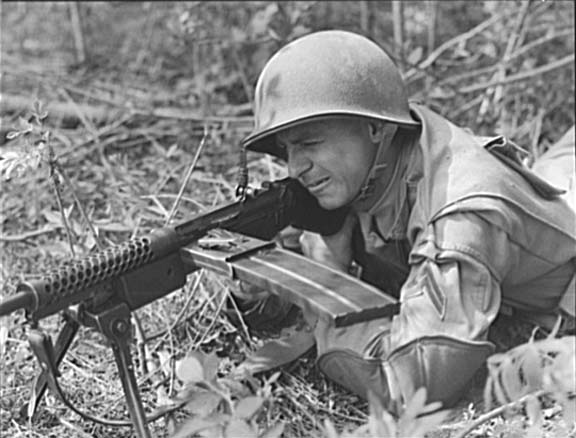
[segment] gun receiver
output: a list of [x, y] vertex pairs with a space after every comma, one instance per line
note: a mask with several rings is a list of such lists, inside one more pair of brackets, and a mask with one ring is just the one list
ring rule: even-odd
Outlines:
[[[31, 320], [38, 320], [75, 304], [95, 300], [96, 304], [106, 302], [114, 292], [118, 300], [128, 303], [132, 311], [184, 285], [186, 274], [179, 259], [178, 250], [203, 236], [208, 231], [217, 227], [265, 239], [269, 239], [292, 222], [300, 203], [311, 204], [310, 195], [294, 180], [286, 179], [271, 184], [269, 188], [245, 199], [201, 215], [172, 227], [164, 227], [145, 236], [136, 238], [79, 260], [73, 260], [37, 279], [18, 285], [16, 294], [0, 303], [0, 316], [8, 314], [18, 309], [25, 308]], [[120, 281], [125, 274], [136, 272], [147, 278], [158, 276], [163, 277], [163, 283], [153, 282], [159, 288], [153, 291], [148, 286], [149, 294], [140, 291], [136, 294], [122, 287], [108, 288], [108, 292], [103, 292], [101, 287], [115, 280]]]

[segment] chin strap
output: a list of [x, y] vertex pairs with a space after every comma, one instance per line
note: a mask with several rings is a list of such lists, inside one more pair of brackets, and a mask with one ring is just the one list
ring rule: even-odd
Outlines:
[[397, 126], [393, 124], [386, 124], [383, 128], [386, 132], [384, 137], [378, 145], [374, 160], [374, 161], [359, 192], [353, 203], [362, 203], [369, 199], [374, 193], [375, 185], [381, 174], [390, 164], [384, 161], [384, 152], [388, 149], [384, 146], [390, 146], [395, 135], [398, 130]]

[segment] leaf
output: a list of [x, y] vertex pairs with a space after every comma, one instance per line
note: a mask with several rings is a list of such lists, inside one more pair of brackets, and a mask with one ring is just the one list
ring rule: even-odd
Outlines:
[[169, 396], [166, 390], [163, 386], [161, 386], [157, 388], [156, 393], [156, 405], [158, 406], [173, 405], [173, 402]]
[[218, 371], [220, 363], [220, 359], [215, 353], [211, 353], [203, 356], [202, 361], [203, 366], [204, 370], [204, 379], [207, 381], [212, 381], [216, 378]]
[[208, 416], [216, 410], [222, 399], [221, 396], [211, 391], [195, 391], [189, 395], [190, 401], [186, 404], [185, 408], [188, 412], [192, 414], [197, 415], [203, 418]]
[[324, 422], [324, 434], [325, 434], [327, 438], [340, 438], [338, 432], [335, 427], [333, 423], [328, 419], [327, 418]]
[[165, 377], [167, 377], [171, 375], [171, 362], [172, 356], [168, 351], [164, 350], [160, 350], [157, 352], [159, 363], [159, 367]]
[[280, 438], [284, 430], [285, 424], [284, 422], [279, 422], [270, 428], [264, 431], [259, 437], [260, 438]]
[[24, 135], [28, 133], [33, 131], [33, 126], [29, 121], [22, 117], [19, 117], [18, 121], [19, 129], [20, 133]]
[[177, 361], [176, 368], [176, 375], [182, 382], [187, 383], [195, 383], [200, 382], [205, 380], [204, 375], [204, 368], [202, 363], [194, 353], [193, 353], [181, 360]]
[[396, 428], [396, 423], [390, 414], [384, 410], [381, 402], [373, 391], [368, 391], [368, 398], [370, 409], [370, 413], [368, 421], [368, 425], [370, 436], [379, 437], [389, 437], [396, 436], [397, 426]]
[[540, 402], [537, 397], [533, 396], [528, 396], [525, 403], [526, 414], [528, 418], [534, 426], [540, 427], [542, 423], [542, 414]]
[[563, 410], [563, 417], [565, 422], [568, 427], [573, 428], [576, 423], [576, 398], [569, 398], [567, 397], [561, 402]]
[[42, 213], [44, 217], [49, 224], [51, 224], [59, 226], [63, 226], [63, 221], [60, 212], [53, 210], [44, 210]]
[[38, 100], [36, 100], [34, 104], [34, 111], [33, 109], [34, 114], [38, 120], [40, 122], [45, 119], [48, 115], [48, 111], [45, 111], [44, 106], [42, 102]]
[[257, 12], [253, 17], [251, 21], [251, 27], [255, 36], [263, 35], [267, 30], [270, 23], [273, 17], [278, 11], [278, 6], [274, 3], [269, 3], [264, 9]]
[[[3, 317], [5, 318], [0, 318], [0, 358], [4, 358], [5, 347], [8, 339], [8, 335], [10, 330], [10, 326], [9, 325], [11, 321], [12, 317]], [[2, 298], [0, 294], [0, 299]]]
[[407, 57], [407, 61], [411, 64], [415, 65], [416, 64], [422, 59], [423, 53], [423, 48], [420, 46], [414, 49]]
[[170, 438], [187, 438], [196, 434], [201, 431], [223, 425], [230, 419], [228, 415], [219, 414], [205, 419], [203, 418], [194, 418], [187, 421], [183, 423], [178, 431]]
[[235, 408], [234, 416], [237, 418], [246, 419], [250, 419], [262, 406], [264, 402], [264, 398], [257, 396], [250, 396], [243, 399], [239, 400]]
[[258, 434], [246, 421], [239, 419], [234, 418], [225, 426], [224, 435], [225, 438], [258, 438]]

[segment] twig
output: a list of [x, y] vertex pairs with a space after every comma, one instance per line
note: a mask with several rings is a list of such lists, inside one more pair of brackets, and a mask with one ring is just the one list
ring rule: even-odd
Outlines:
[[404, 6], [401, 0], [393, 0], [392, 4], [393, 26], [394, 40], [396, 48], [396, 52], [400, 61], [403, 66], [404, 62]]
[[252, 103], [253, 90], [249, 80], [248, 79], [244, 66], [239, 56], [235, 45], [233, 43], [231, 46], [231, 52], [233, 60], [237, 67], [245, 94], [248, 101]]
[[74, 248], [73, 241], [72, 232], [69, 226], [65, 211], [63, 206], [60, 188], [57, 173], [56, 174], [55, 169], [51, 164], [50, 169], [50, 179], [54, 188], [61, 217], [66, 232], [69, 245], [72, 256], [74, 257], [76, 256]]
[[204, 128], [204, 134], [202, 138], [193, 160], [191, 164], [188, 169], [183, 182], [181, 186], [177, 197], [167, 218], [166, 217], [165, 226], [167, 226], [173, 218], [178, 207], [181, 199], [184, 193], [186, 187], [194, 169], [200, 157], [202, 151], [205, 144], [208, 132], [207, 125]]
[[437, 21], [438, 1], [436, 0], [427, 0], [427, 10], [431, 16], [428, 17], [427, 48], [427, 54], [429, 57], [434, 49], [436, 41], [436, 25]]
[[219, 317], [224, 305], [227, 300], [227, 295], [225, 292], [223, 295], [222, 293], [222, 298], [214, 314], [212, 320], [198, 341], [194, 343], [196, 347], [201, 345], [216, 323]]
[[175, 328], [186, 313], [191, 302], [195, 295], [195, 293], [201, 282], [204, 270], [200, 270], [191, 289], [187, 294], [188, 295], [187, 299], [182, 308], [177, 316], [166, 331], [171, 332]]
[[59, 416], [58, 420], [62, 425], [71, 430], [74, 434], [74, 436], [76, 436], [80, 438], [93, 438], [93, 436], [85, 432], [79, 427], [60, 417]]
[[530, 42], [521, 47], [509, 56], [509, 62], [517, 58], [536, 47], [558, 38], [566, 36], [574, 36], [574, 28], [573, 28], [551, 34], [546, 35]]
[[[509, 63], [510, 58], [517, 46], [520, 39], [520, 35], [524, 26], [530, 5], [530, 0], [524, 0], [522, 4], [520, 13], [518, 16], [508, 40], [504, 53], [500, 62], [499, 62], [497, 71], [495, 75], [496, 80], [504, 80], [506, 76], [506, 69]], [[495, 89], [487, 91], [487, 95], [494, 95], [494, 101], [499, 102], [503, 95], [504, 91], [503, 84], [500, 83], [495, 86]]]
[[372, 16], [371, 7], [371, 2], [369, 1], [363, 0], [359, 2], [360, 12], [360, 27], [362, 31], [363, 35], [364, 35], [370, 38], [371, 36], [371, 14]]
[[520, 406], [528, 399], [532, 397], [539, 397], [547, 393], [545, 390], [540, 390], [535, 392], [530, 393], [524, 396], [519, 399], [494, 409], [487, 413], [479, 417], [458, 433], [454, 438], [463, 438], [473, 430], [480, 425], [500, 415], [506, 411], [515, 407]]
[[[509, 12], [500, 15], [496, 15], [479, 24], [470, 30], [447, 41], [434, 50], [425, 60], [420, 63], [417, 68], [421, 70], [425, 69], [432, 65], [448, 48], [464, 42], [482, 32], [487, 28], [506, 17]], [[408, 77], [414, 71], [411, 71], [407, 73]]]
[[467, 87], [460, 88], [457, 92], [464, 94], [482, 90], [498, 84], [506, 84], [531, 78], [562, 67], [566, 65], [574, 62], [575, 56], [576, 55], [572, 54], [565, 57], [532, 70], [512, 75], [500, 80], [500, 79], [481, 84], [472, 85]]
[[462, 114], [468, 111], [475, 106], [480, 104], [483, 99], [484, 95], [478, 95], [473, 99], [466, 103], [460, 106], [451, 112], [449, 116], [450, 119], [456, 119]]
[[87, 214], [80, 200], [77, 195], [74, 184], [72, 182], [68, 177], [65, 172], [58, 163], [54, 163], [55, 168], [58, 173], [64, 180], [71, 192], [75, 202], [82, 216], [92, 235], [99, 250], [105, 249], [99, 237], [97, 232]]
[[81, 19], [80, 12], [80, 5], [78, 1], [74, 1], [69, 4], [69, 8], [76, 52], [76, 61], [79, 63], [83, 63], [86, 59], [86, 55], [85, 42]]
[[541, 108], [535, 118], [535, 121], [533, 129], [531, 147], [531, 154], [529, 157], [528, 167], [531, 167], [533, 163], [542, 153], [538, 150], [539, 139], [542, 131], [542, 123], [544, 116], [546, 113], [545, 109]]
[[14, 235], [8, 235], [0, 234], [0, 241], [9, 242], [14, 242], [26, 240], [30, 238], [36, 237], [40, 235], [50, 233], [56, 231], [61, 227], [55, 226], [47, 226], [47, 227], [40, 229], [22, 233]]

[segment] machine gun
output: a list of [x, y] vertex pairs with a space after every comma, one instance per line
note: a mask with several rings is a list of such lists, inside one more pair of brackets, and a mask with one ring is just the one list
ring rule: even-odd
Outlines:
[[[131, 312], [184, 286], [187, 275], [199, 269], [208, 269], [236, 280], [244, 281], [288, 298], [293, 303], [334, 321], [335, 326], [342, 326], [398, 313], [398, 302], [375, 287], [280, 247], [271, 238], [290, 224], [326, 234], [335, 233], [342, 225], [346, 211], [324, 211], [314, 198], [296, 180], [286, 179], [269, 184], [264, 188], [247, 195], [243, 199], [173, 226], [168, 226], [81, 259], [71, 260], [38, 279], [18, 284], [16, 293], [0, 303], [0, 317], [20, 309], [25, 309], [29, 330], [28, 341], [43, 370], [35, 383], [27, 414], [31, 417], [47, 388], [52, 390], [72, 409], [81, 414], [66, 400], [57, 380], [59, 366], [80, 326], [90, 327], [100, 332], [110, 341], [123, 387], [132, 424], [139, 437], [151, 437], [146, 424], [159, 416], [146, 417], [137, 385], [129, 348], [131, 337]], [[39, 329], [39, 320], [59, 312], [64, 312], [65, 322], [54, 346], [50, 337]], [[205, 246], [201, 240], [218, 229], [225, 230], [229, 237], [224, 244]]]

